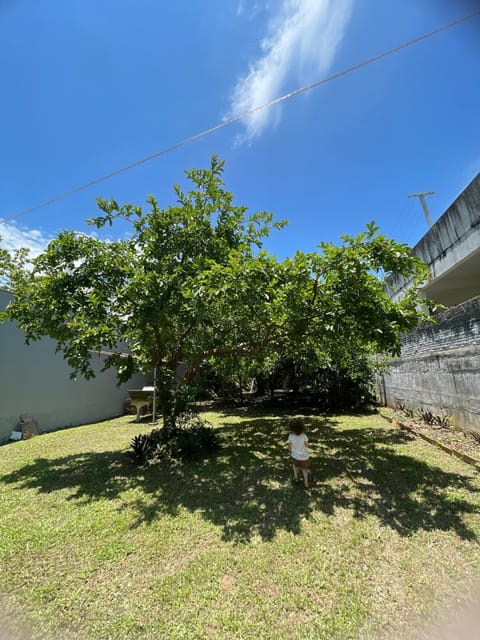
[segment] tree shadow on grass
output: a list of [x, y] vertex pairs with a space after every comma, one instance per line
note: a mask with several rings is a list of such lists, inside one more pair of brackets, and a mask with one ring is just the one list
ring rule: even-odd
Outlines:
[[[419, 530], [453, 531], [463, 539], [476, 540], [476, 534], [465, 522], [465, 514], [479, 513], [478, 488], [467, 468], [463, 474], [452, 473], [422, 461], [407, 449], [412, 436], [390, 428], [337, 428], [334, 420], [324, 416], [313, 416], [307, 419], [307, 427], [314, 445], [312, 465], [314, 485], [310, 492], [291, 482], [291, 466], [286, 453], [287, 434], [284, 420], [242, 413], [242, 421], [238, 423], [238, 415], [224, 414], [224, 425], [219, 430], [223, 445], [219, 454], [184, 463], [161, 463], [138, 468], [132, 463], [128, 452], [88, 452], [50, 459], [38, 459], [16, 471], [0, 478], [0, 482], [43, 492], [66, 492], [64, 499], [76, 501], [80, 504], [101, 499], [117, 500], [120, 509], [126, 509], [133, 513], [132, 527], [150, 523], [165, 514], [174, 516], [183, 510], [200, 513], [205, 519], [222, 528], [223, 540], [243, 543], [256, 535], [265, 540], [272, 539], [279, 530], [300, 534], [302, 520], [317, 512], [332, 516], [338, 508], [346, 509], [357, 519], [375, 516], [384, 525], [405, 536]], [[141, 488], [142, 498], [134, 497], [138, 494], [124, 491]], [[400, 452], [397, 445], [407, 445]]]

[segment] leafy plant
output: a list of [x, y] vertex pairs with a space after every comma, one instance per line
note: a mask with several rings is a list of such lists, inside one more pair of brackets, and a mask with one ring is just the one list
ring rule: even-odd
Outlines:
[[170, 457], [183, 459], [188, 458], [198, 457], [208, 452], [218, 451], [220, 448], [220, 440], [217, 433], [208, 422], [195, 413], [188, 411], [180, 415], [177, 419], [175, 427], [168, 432], [165, 430], [158, 431], [161, 437], [160, 447], [162, 454]]
[[436, 415], [430, 410], [421, 408], [421, 420], [427, 424], [433, 426], [438, 426], [444, 428], [449, 428], [451, 423], [451, 418], [447, 415]]
[[416, 416], [416, 412], [415, 409], [405, 407], [404, 412], [406, 416], [410, 419], [414, 420]]
[[434, 416], [434, 424], [435, 424], [443, 428], [447, 428], [451, 427], [451, 417], [447, 415], [443, 414], [444, 415], [438, 415]]
[[432, 425], [436, 424], [435, 420], [435, 416], [432, 412], [431, 410], [427, 409], [421, 408], [420, 412], [421, 420], [427, 424]]
[[472, 437], [476, 442], [476, 443], [480, 445], [480, 434], [476, 432], [470, 431], [470, 434]]
[[177, 418], [175, 426], [170, 428], [154, 429], [148, 434], [141, 434], [133, 439], [131, 445], [136, 463], [142, 464], [149, 459], [158, 458], [189, 459], [199, 457], [209, 452], [219, 451], [220, 447], [220, 439], [217, 433], [206, 420], [202, 419], [198, 414], [189, 411], [183, 413]]
[[138, 434], [132, 439], [131, 446], [134, 461], [138, 464], [142, 464], [152, 457], [157, 448], [157, 443], [151, 434]]

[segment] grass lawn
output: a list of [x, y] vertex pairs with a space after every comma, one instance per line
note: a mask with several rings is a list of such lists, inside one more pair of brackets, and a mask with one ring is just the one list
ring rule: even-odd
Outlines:
[[138, 468], [132, 464], [128, 451], [132, 435], [150, 430], [147, 424], [134, 424], [131, 415], [98, 424], [60, 431], [0, 448], [0, 552], [3, 619], [15, 626], [22, 618], [31, 638], [120, 639], [124, 638], [207, 639], [344, 639], [401, 637], [424, 616], [431, 616], [468, 586], [480, 572], [480, 482], [476, 470], [440, 450], [392, 427], [378, 415], [352, 416], [306, 416], [306, 425], [312, 444], [314, 487], [308, 492], [293, 483], [286, 453], [286, 420], [277, 414], [232, 412], [204, 414], [218, 428], [224, 446], [218, 455], [187, 464], [165, 463]]

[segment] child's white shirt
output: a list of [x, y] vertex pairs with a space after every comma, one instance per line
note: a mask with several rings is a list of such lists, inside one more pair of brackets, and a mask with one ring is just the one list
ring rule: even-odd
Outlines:
[[305, 444], [309, 441], [305, 433], [298, 435], [290, 433], [288, 438], [288, 442], [291, 443], [291, 455], [294, 459], [299, 460], [307, 460], [309, 456], [308, 455]]

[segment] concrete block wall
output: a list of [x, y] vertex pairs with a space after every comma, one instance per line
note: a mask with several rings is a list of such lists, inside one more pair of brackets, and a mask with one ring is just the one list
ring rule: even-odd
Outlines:
[[[23, 332], [14, 323], [2, 323], [0, 327], [0, 442], [6, 441], [11, 433], [18, 425], [21, 415], [32, 415], [38, 423], [41, 432], [71, 426], [95, 422], [122, 415], [124, 411], [129, 388], [141, 388], [146, 384], [144, 375], [136, 375], [127, 383], [117, 388], [115, 373], [112, 369], [102, 373], [103, 358], [97, 356], [95, 360], [96, 378], [88, 381], [80, 377], [75, 380], [70, 379], [70, 368], [60, 353], [55, 353], [55, 342], [47, 338], [26, 346]], [[10, 298], [10, 294], [0, 290], [0, 308], [4, 308]]]
[[442, 312], [435, 319], [435, 323], [425, 322], [407, 335], [402, 337], [402, 357], [408, 357], [428, 354], [469, 347], [475, 345], [480, 345], [480, 296], [479, 296]]
[[377, 376], [377, 394], [379, 401], [387, 406], [394, 407], [398, 401], [412, 409], [426, 408], [439, 415], [444, 414], [451, 415], [454, 425], [465, 430], [472, 430], [480, 433], [480, 296], [439, 314], [435, 324], [424, 323], [412, 332], [403, 336], [401, 357], [392, 360], [385, 374]]

